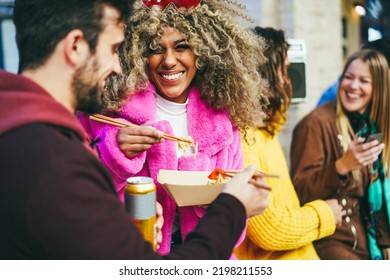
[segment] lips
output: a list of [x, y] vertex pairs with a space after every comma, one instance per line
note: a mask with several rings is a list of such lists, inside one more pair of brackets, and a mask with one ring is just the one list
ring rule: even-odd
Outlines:
[[184, 72], [185, 71], [173, 74], [160, 74], [160, 75], [163, 79], [168, 80], [170, 81], [175, 80], [181, 77], [184, 73]]

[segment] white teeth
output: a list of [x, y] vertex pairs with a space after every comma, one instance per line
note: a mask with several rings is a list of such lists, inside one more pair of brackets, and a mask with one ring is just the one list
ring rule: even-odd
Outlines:
[[182, 76], [184, 72], [181, 72], [176, 74], [170, 75], [161, 74], [161, 76], [165, 79], [169, 80], [173, 80], [178, 78]]
[[347, 92], [347, 94], [348, 98], [353, 99], [357, 99], [361, 97], [359, 94], [355, 94]]

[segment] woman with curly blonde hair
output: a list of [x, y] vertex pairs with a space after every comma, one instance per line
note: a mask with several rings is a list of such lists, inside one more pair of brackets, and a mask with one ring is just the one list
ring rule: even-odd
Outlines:
[[[248, 127], [256, 127], [262, 124], [264, 114], [257, 104], [259, 99], [266, 101], [265, 90], [265, 83], [257, 72], [259, 56], [263, 51], [264, 41], [239, 24], [237, 16], [246, 17], [239, 11], [244, 9], [234, 1], [198, 0], [193, 1], [177, 0], [160, 1], [144, 0], [135, 2], [133, 16], [127, 21], [125, 42], [121, 49], [121, 61], [123, 65], [123, 74], [112, 79], [105, 96], [106, 113], [113, 117], [126, 120], [142, 126], [119, 129], [108, 125], [82, 119], [85, 128], [96, 141], [101, 158], [111, 171], [120, 197], [123, 200], [126, 179], [133, 176], [148, 176], [153, 178], [157, 186], [157, 200], [163, 207], [164, 213], [163, 240], [157, 252], [167, 254], [172, 247], [184, 240], [189, 232], [193, 230], [205, 210], [197, 206], [177, 207], [174, 201], [157, 181], [157, 176], [160, 169], [178, 170], [210, 171], [216, 168], [229, 169], [243, 169], [243, 157], [240, 138], [240, 131], [245, 132]], [[161, 132], [182, 137], [191, 136], [198, 145], [197, 152], [192, 148], [185, 154], [178, 147], [176, 142], [161, 139]]]

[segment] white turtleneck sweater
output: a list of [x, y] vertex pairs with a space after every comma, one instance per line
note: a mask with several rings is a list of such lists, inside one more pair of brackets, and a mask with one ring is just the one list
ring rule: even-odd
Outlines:
[[[188, 131], [187, 116], [187, 108], [188, 100], [184, 103], [177, 103], [167, 100], [160, 96], [161, 95], [156, 94], [157, 100], [157, 120], [167, 120], [171, 125], [174, 132], [175, 136], [182, 137], [188, 137], [189, 135]], [[177, 154], [178, 157], [185, 155], [183, 151], [179, 149], [176, 142]], [[187, 156], [194, 153], [192, 146], [186, 153]]]

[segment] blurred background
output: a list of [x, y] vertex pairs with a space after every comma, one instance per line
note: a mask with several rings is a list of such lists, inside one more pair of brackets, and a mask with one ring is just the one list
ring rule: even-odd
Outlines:
[[[342, 69], [345, 59], [365, 42], [375, 40], [385, 36], [390, 37], [390, 0], [269, 0], [236, 0], [245, 6], [248, 13], [254, 20], [254, 22], [244, 24], [283, 29], [290, 43], [289, 57], [291, 62], [289, 72], [292, 79], [294, 93], [293, 104], [290, 108], [288, 114], [289, 119], [287, 124], [279, 136], [287, 157], [289, 156], [292, 129], [298, 121], [315, 107], [322, 93], [336, 81]], [[0, 0], [0, 68], [13, 72], [17, 72], [18, 56], [15, 41], [15, 33], [12, 21], [13, 4], [14, 0]]]
[[272, 27], [284, 30], [286, 37], [290, 39], [290, 45], [289, 56], [291, 63], [289, 71], [292, 80], [294, 94], [293, 103], [288, 112], [288, 122], [279, 136], [288, 160], [290, 147], [292, 130], [298, 121], [315, 107], [322, 93], [335, 82], [341, 72], [345, 60], [349, 55], [358, 50], [363, 43], [385, 37], [390, 37], [390, 0], [301, 0], [239, 0], [242, 4], [246, 5], [248, 12], [255, 21], [255, 24], [265, 27]]
[[13, 5], [14, 0], [0, 0], [0, 68], [13, 72], [17, 72], [18, 57], [16, 45], [15, 40], [15, 35], [14, 26], [12, 21]]

